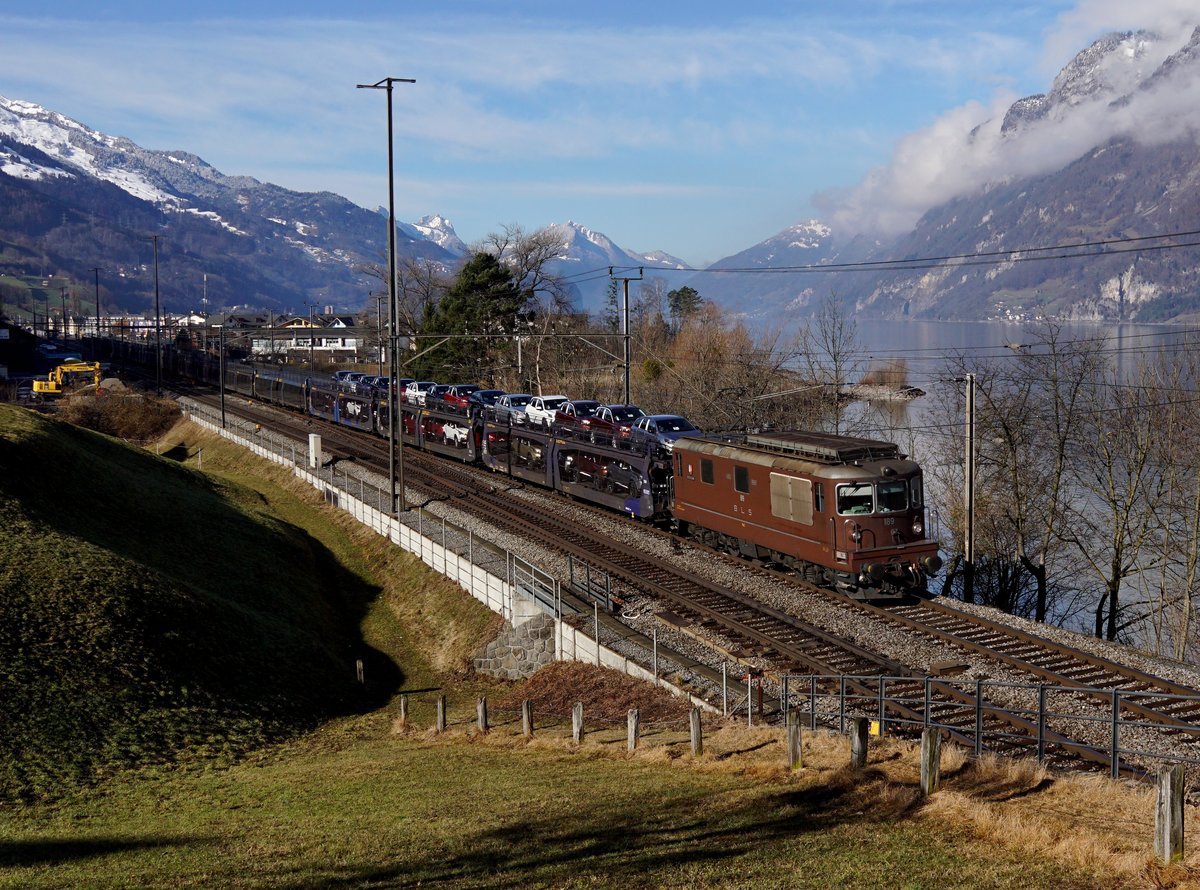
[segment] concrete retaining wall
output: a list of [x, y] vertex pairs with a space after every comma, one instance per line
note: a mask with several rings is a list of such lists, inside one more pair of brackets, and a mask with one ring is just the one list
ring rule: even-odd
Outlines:
[[[540, 665], [555, 659], [599, 664], [643, 680], [654, 681], [653, 673], [621, 653], [604, 646], [598, 646], [596, 640], [562, 620], [545, 614], [532, 599], [516, 592], [513, 584], [477, 565], [467, 556], [462, 555], [377, 509], [305, 468], [296, 466], [293, 456], [281, 455], [253, 440], [221, 427], [181, 402], [181, 406], [192, 421], [276, 464], [287, 467], [297, 476], [321, 492], [327, 503], [347, 511], [357, 520], [406, 550], [416, 555], [432, 569], [453, 580], [474, 597], [506, 620], [509, 630], [493, 643], [479, 660], [494, 659], [505, 670], [529, 671], [517, 677], [529, 676]], [[660, 679], [659, 686], [706, 709], [713, 707], [688, 692]], [[528, 640], [531, 645], [524, 658], [516, 656], [517, 641]], [[527, 624], [537, 625], [525, 631], [522, 626]]]

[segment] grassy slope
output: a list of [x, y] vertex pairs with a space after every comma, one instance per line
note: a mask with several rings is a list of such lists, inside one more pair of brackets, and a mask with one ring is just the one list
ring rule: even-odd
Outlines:
[[[151, 767], [47, 804], [0, 808], [0, 887], [239, 886], [459, 886], [982, 887], [1122, 887], [1122, 879], [1106, 881], [1092, 869], [1058, 865], [1000, 844], [975, 841], [967, 828], [923, 820], [909, 785], [898, 789], [872, 778], [850, 781], [838, 768], [816, 764], [793, 777], [778, 768], [782, 749], [755, 736], [708, 739], [704, 763], [690, 769], [681, 735], [669, 750], [654, 736], [655, 751], [627, 759], [620, 731], [593, 736], [580, 751], [546, 736], [527, 746], [504, 725], [485, 741], [467, 736], [476, 694], [500, 695], [501, 687], [463, 674], [462, 662], [496, 620], [456, 589], [337, 513], [323, 508], [285, 475], [193, 429], [180, 431], [192, 456], [203, 446], [205, 471], [216, 470], [224, 488], [253, 487], [264, 506], [320, 541], [350, 572], [383, 591], [363, 612], [364, 642], [403, 667], [402, 688], [410, 692], [415, 723], [429, 726], [437, 691], [450, 693], [454, 726], [448, 736], [390, 735], [391, 708], [326, 722], [319, 730], [257, 751], [226, 768], [195, 760], [187, 770]], [[839, 748], [830, 762], [845, 762]]]
[[270, 514], [262, 494], [232, 482], [219, 482], [170, 461], [12, 407], [0, 408], [0, 568], [0, 719], [10, 730], [0, 735], [0, 792], [27, 796], [49, 792], [112, 767], [189, 752], [240, 751], [362, 704], [353, 682], [359, 618], [376, 591], [303, 530]]

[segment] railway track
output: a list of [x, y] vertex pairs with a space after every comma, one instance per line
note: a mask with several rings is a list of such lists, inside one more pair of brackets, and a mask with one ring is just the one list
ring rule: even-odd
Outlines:
[[[454, 500], [486, 521], [578, 559], [665, 603], [686, 618], [742, 644], [749, 652], [771, 661], [782, 671], [829, 675], [902, 678], [888, 681], [893, 700], [924, 702], [917, 708], [891, 701], [885, 704], [886, 718], [911, 727], [933, 719], [959, 743], [970, 746], [981, 731], [1005, 741], [997, 747], [1028, 750], [1037, 743], [1052, 758], [1078, 759], [1107, 767], [1110, 759], [1089, 744], [976, 699], [974, 695], [942, 680], [926, 681], [923, 673], [839, 638], [821, 628], [741, 594], [647, 556], [637, 548], [599, 534], [592, 525], [558, 517], [509, 493], [521, 483], [496, 486], [494, 474], [413, 452], [406, 452], [405, 485], [429, 491], [432, 500]], [[1170, 690], [1171, 694], [1194, 694], [1182, 686], [934, 603], [920, 602], [882, 609], [789, 578], [790, 582], [840, 605], [1028, 673], [1042, 681], [1079, 688], [1083, 694], [1101, 698], [1107, 688], [1128, 691]], [[272, 412], [271, 428], [302, 437], [320, 428], [329, 452], [339, 459], [351, 459], [386, 474], [387, 443], [311, 418], [299, 420]], [[1128, 712], [1168, 728], [1196, 730], [1189, 720], [1200, 708], [1199, 700], [1174, 712], [1130, 703]], [[854, 679], [849, 685], [853, 694], [869, 698], [873, 691], [871, 683]], [[779, 574], [738, 561], [739, 566], [779, 578]]]

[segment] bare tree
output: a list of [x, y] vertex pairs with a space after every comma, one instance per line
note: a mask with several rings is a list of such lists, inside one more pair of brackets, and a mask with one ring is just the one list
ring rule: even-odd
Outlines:
[[850, 399], [849, 384], [861, 373], [863, 361], [857, 339], [857, 326], [846, 305], [834, 294], [823, 299], [811, 322], [801, 333], [801, 345], [809, 380], [822, 388], [823, 397], [820, 402], [822, 409], [820, 422], [836, 434], [844, 433], [846, 426], [844, 410]]
[[[1145, 561], [1161, 528], [1158, 508], [1165, 490], [1163, 477], [1154, 459], [1154, 443], [1159, 429], [1157, 411], [1147, 404], [1138, 386], [1129, 386], [1111, 364], [1078, 408], [1081, 422], [1075, 452], [1070, 465], [1077, 490], [1085, 496], [1066, 506], [1065, 533], [1103, 588], [1094, 608], [1095, 636], [1113, 640], [1130, 621], [1120, 595], [1126, 579], [1153, 566]], [[1138, 374], [1144, 380], [1144, 368]]]
[[527, 301], [525, 315], [529, 331], [528, 336], [534, 346], [532, 359], [533, 381], [538, 392], [543, 392], [543, 355], [547, 337], [554, 332], [559, 319], [570, 312], [570, 290], [563, 277], [553, 272], [551, 263], [563, 257], [563, 244], [554, 227], [547, 227], [528, 234], [519, 224], [509, 224], [487, 235], [478, 249], [491, 253], [508, 267]]
[[[413, 258], [402, 258], [396, 267], [396, 337], [408, 340], [411, 347], [425, 322], [432, 317], [434, 310], [452, 282], [450, 272], [440, 263], [429, 259]], [[388, 268], [381, 264], [368, 264], [360, 270], [379, 283], [372, 288], [372, 294], [388, 292]], [[386, 337], [386, 326], [390, 323], [391, 313], [385, 310], [381, 313], [383, 330], [377, 333], [381, 337]]]
[[1149, 574], [1147, 606], [1150, 612], [1148, 624], [1153, 650], [1183, 660], [1188, 652], [1194, 627], [1195, 601], [1200, 583], [1200, 413], [1195, 397], [1194, 383], [1200, 363], [1191, 349], [1160, 353], [1155, 364], [1146, 369], [1154, 387], [1145, 389], [1145, 397], [1155, 405], [1157, 435], [1154, 440], [1154, 459], [1162, 475], [1163, 494], [1158, 504], [1161, 533], [1157, 541], [1158, 570]]

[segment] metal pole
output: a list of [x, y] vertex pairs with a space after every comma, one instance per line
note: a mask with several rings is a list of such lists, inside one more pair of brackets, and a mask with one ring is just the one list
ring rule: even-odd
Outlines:
[[1111, 741], [1112, 754], [1111, 759], [1111, 776], [1114, 780], [1119, 777], [1120, 763], [1119, 735], [1120, 715], [1120, 689], [1112, 689]]
[[722, 708], [723, 716], [728, 716], [728, 696], [727, 673], [727, 662], [722, 662]]
[[157, 395], [162, 396], [162, 359], [161, 326], [160, 297], [158, 263], [158, 235], [152, 235], [151, 239], [153, 244], [154, 258], [155, 306], [156, 367], [156, 389]]
[[623, 347], [624, 375], [623, 404], [628, 405], [632, 403], [631, 396], [631, 351], [629, 315], [629, 279], [625, 278], [623, 282]]
[[655, 686], [658, 686], [657, 653], [658, 644], [657, 639], [657, 628], [652, 628], [653, 654], [653, 681]]
[[310, 357], [310, 377], [315, 377], [315, 351], [314, 353], [315, 340], [314, 306], [309, 305], [308, 310], [309, 323]]
[[753, 714], [752, 699], [753, 695], [752, 678], [752, 672], [747, 670], [746, 679], [747, 677], [747, 727], [753, 727]]
[[1038, 709], [1037, 732], [1037, 758], [1039, 762], [1044, 762], [1046, 751], [1046, 698], [1047, 690], [1045, 684], [1039, 684], [1038, 689]]
[[222, 323], [219, 327], [219, 366], [220, 390], [221, 428], [226, 429], [225, 396], [225, 364], [224, 319], [222, 319]]
[[93, 360], [99, 360], [99, 339], [101, 335], [99, 284], [99, 277], [98, 279], [99, 267], [89, 270], [94, 272], [95, 290], [95, 303], [96, 313], [95, 334], [96, 340], [93, 351]]
[[376, 292], [377, 312], [377, 372], [379, 376], [383, 377], [383, 358], [384, 354], [383, 343], [383, 330], [381, 310], [382, 293]]
[[397, 418], [395, 386], [398, 376], [397, 335], [396, 248], [395, 244], [396, 230], [394, 191], [394, 153], [392, 96], [394, 84], [398, 82], [415, 83], [413, 78], [386, 77], [373, 84], [358, 84], [356, 88], [385, 89], [387, 96], [387, 138], [389, 209], [388, 227], [389, 261], [389, 361], [390, 375], [389, 388], [389, 476], [391, 487], [390, 509], [394, 514], [397, 509], [397, 488], [399, 492], [400, 512], [407, 510], [403, 479], [403, 427], [401, 419], [399, 432], [396, 431]]
[[815, 731], [817, 726], [817, 679], [815, 674], [810, 674], [810, 728]]
[[974, 603], [974, 572], [975, 564], [974, 541], [975, 451], [975, 374], [970, 373], [966, 375], [967, 391], [966, 395], [965, 464], [965, 507], [964, 560], [964, 602]]
[[982, 698], [983, 680], [979, 678], [976, 682], [976, 720], [975, 743], [975, 754], [977, 758], [982, 754], [983, 748], [983, 713]]
[[[629, 282], [633, 280], [642, 280], [644, 270], [639, 267], [639, 275], [635, 277], [622, 277], [623, 287], [622, 331], [623, 347], [624, 379], [624, 404], [631, 404], [631, 384], [630, 380], [631, 366], [630, 318], [629, 307]], [[613, 267], [609, 266], [609, 277], [615, 279], [613, 273]]]

